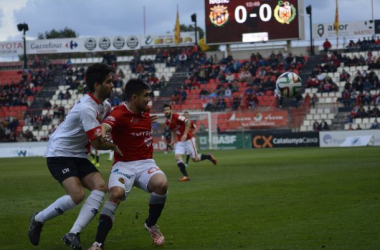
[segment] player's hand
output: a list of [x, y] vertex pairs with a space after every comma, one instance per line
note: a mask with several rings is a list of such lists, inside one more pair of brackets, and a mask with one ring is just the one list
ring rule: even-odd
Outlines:
[[102, 139], [103, 141], [107, 141], [108, 142], [112, 140], [111, 135], [110, 133], [105, 133], [103, 134], [102, 132]]
[[150, 118], [151, 122], [152, 122], [158, 119], [158, 116], [156, 115], [151, 115]]
[[116, 144], [113, 151], [118, 154], [122, 156], [124, 156], [120, 149], [119, 149], [117, 145]]
[[180, 142], [181, 141], [186, 141], [187, 137], [187, 135], [185, 133], [181, 138]]

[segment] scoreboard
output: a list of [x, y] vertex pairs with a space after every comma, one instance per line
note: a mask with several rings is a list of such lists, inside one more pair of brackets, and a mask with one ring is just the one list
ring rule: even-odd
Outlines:
[[304, 11], [303, 0], [211, 0], [205, 0], [205, 12], [206, 44], [222, 44], [260, 42], [271, 41], [304, 39]]

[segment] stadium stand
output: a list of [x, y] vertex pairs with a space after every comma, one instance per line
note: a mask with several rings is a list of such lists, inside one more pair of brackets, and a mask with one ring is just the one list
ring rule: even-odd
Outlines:
[[311, 101], [311, 105], [323, 108], [330, 108], [329, 112], [324, 109], [310, 109], [309, 113], [305, 118], [303, 124], [300, 128], [301, 131], [313, 131], [313, 121], [321, 122], [324, 118], [329, 125], [333, 125], [333, 129], [356, 129], [360, 123], [360, 129], [368, 129], [376, 126], [376, 122], [380, 121], [379, 117], [380, 113], [377, 107], [380, 100], [380, 84], [379, 80], [380, 68], [380, 51], [378, 51], [380, 43], [380, 39], [368, 39], [362, 38], [355, 43], [351, 40], [348, 46], [344, 48], [346, 52], [342, 52], [334, 51], [328, 54], [324, 54], [320, 63], [316, 66], [306, 82], [307, 87], [303, 96], [308, 96]]

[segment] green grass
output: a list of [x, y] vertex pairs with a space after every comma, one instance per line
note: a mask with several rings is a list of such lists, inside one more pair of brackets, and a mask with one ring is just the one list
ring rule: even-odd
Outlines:
[[[380, 249], [380, 175], [379, 148], [369, 147], [365, 148], [338, 148], [334, 149], [312, 148], [215, 151], [219, 166], [213, 166], [210, 162], [190, 163], [188, 170], [192, 180], [186, 183], [177, 182], [180, 175], [172, 154], [155, 153], [157, 163], [167, 175], [169, 180], [169, 196], [159, 224], [166, 238], [165, 249], [260, 249], [264, 250], [327, 249], [356, 250]], [[50, 175], [44, 158], [9, 158], [0, 160], [0, 181], [1, 185], [0, 206], [0, 249], [12, 250], [25, 249], [70, 249], [63, 244], [60, 239], [70, 229], [78, 214], [80, 206], [46, 223], [43, 230], [40, 245], [36, 248], [31, 245], [27, 236], [30, 213], [42, 209], [64, 194], [64, 190], [60, 186]], [[107, 249], [154, 249], [149, 236], [142, 226], [147, 215], [149, 194], [135, 188], [126, 201], [121, 204], [117, 212], [114, 226], [107, 239]], [[81, 234], [83, 250], [93, 244], [98, 216]], [[105, 161], [107, 155], [102, 155], [100, 171], [108, 178], [109, 163]]]

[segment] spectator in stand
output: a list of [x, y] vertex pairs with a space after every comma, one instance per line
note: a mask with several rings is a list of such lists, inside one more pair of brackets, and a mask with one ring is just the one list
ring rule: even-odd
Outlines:
[[377, 105], [375, 104], [372, 110], [371, 111], [370, 116], [372, 117], [376, 117], [374, 118], [380, 117], [380, 111]]
[[179, 55], [179, 59], [181, 67], [186, 67], [187, 65], [187, 60], [188, 60], [187, 56], [185, 52], [183, 52]]
[[349, 81], [349, 80], [351, 76], [347, 71], [343, 69], [342, 73], [340, 75], [340, 80], [341, 82], [346, 81], [346, 82]]
[[180, 95], [180, 99], [183, 104], [185, 102], [187, 98], [187, 94], [184, 88], [182, 87], [181, 86]]
[[350, 107], [350, 94], [348, 90], [346, 88], [342, 93], [342, 101], [345, 107]]
[[358, 124], [356, 130], [362, 130], [362, 129], [360, 125], [361, 124]]
[[62, 89], [58, 94], [57, 99], [59, 100], [63, 100], [64, 98], [64, 92], [63, 94]]
[[312, 108], [315, 108], [315, 106], [319, 99], [317, 95], [316, 94], [315, 92], [311, 98], [311, 104]]
[[326, 54], [327, 54], [332, 46], [329, 40], [326, 38], [325, 42], [323, 43], [323, 47]]
[[327, 122], [323, 119], [322, 120], [322, 121], [319, 126], [320, 127], [320, 131], [328, 131], [329, 130], [329, 126]]
[[67, 89], [63, 96], [64, 101], [65, 100], [67, 100], [71, 99], [71, 95], [69, 91], [69, 89]]
[[220, 97], [219, 99], [218, 97], [218, 101], [216, 107], [216, 111], [223, 111], [221, 112], [225, 111], [226, 107], [227, 106], [225, 101], [224, 98]]
[[368, 115], [365, 110], [364, 106], [361, 104], [359, 108], [356, 113], [356, 118], [366, 118]]
[[227, 80], [225, 81], [232, 82], [235, 80], [235, 74], [234, 74], [231, 72], [229, 72], [226, 77], [225, 79]]
[[45, 109], [50, 109], [52, 106], [49, 100], [50, 99], [45, 99], [44, 106]]
[[251, 73], [249, 71], [244, 68], [242, 68], [239, 76], [239, 81], [242, 82], [247, 82], [250, 77], [252, 77]]
[[77, 94], [84, 94], [85, 92], [85, 86], [83, 81], [81, 82], [80, 83], [77, 89]]
[[379, 128], [379, 124], [376, 119], [371, 125], [370, 129], [379, 129], [380, 127]]
[[318, 132], [320, 127], [318, 121], [315, 120], [313, 124], [313, 130], [314, 132]]
[[237, 94], [236, 93], [233, 97], [232, 102], [232, 110], [236, 110], [240, 107], [241, 101], [241, 99], [239, 95]]

